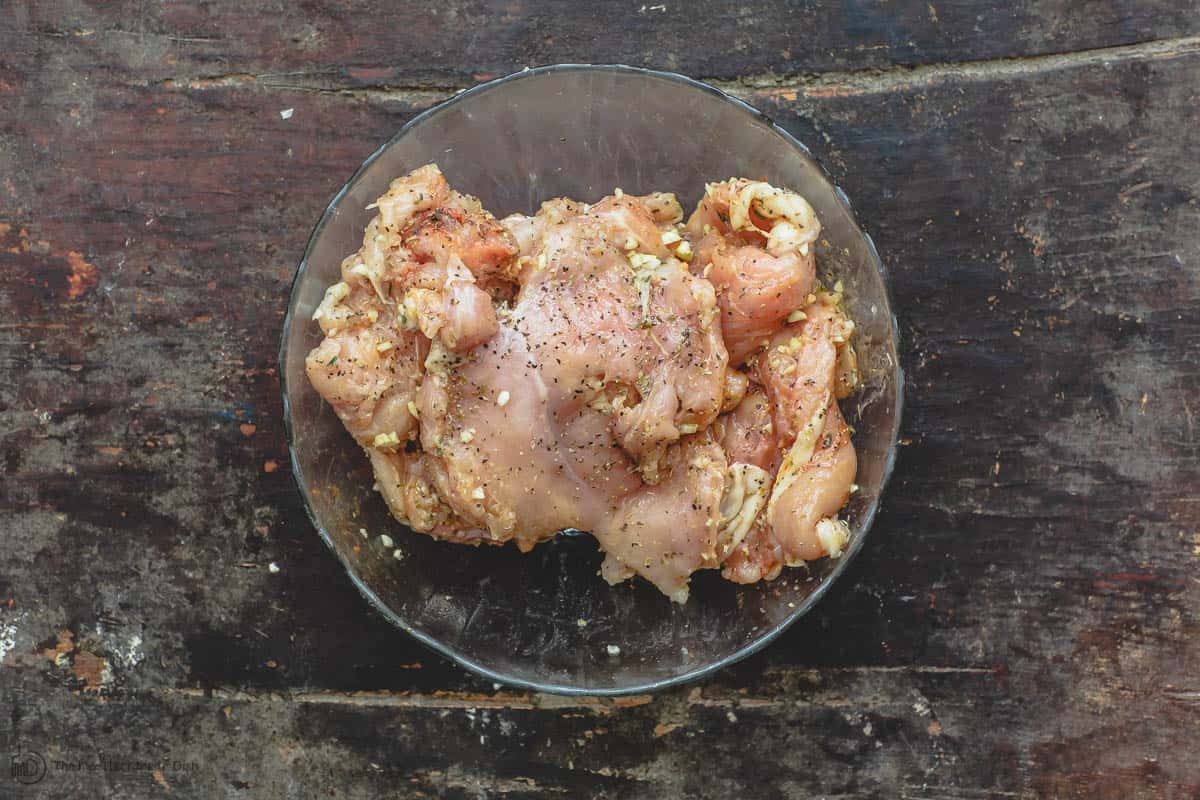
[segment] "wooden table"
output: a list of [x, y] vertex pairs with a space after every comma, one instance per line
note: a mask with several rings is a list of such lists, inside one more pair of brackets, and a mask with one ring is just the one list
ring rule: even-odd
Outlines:
[[[0, 436], [4, 445], [0, 486], [0, 738], [13, 756], [0, 767], [0, 797], [451, 798], [1200, 798], [1200, 157], [1200, 3], [1144, 0], [804, 4], [493, 2], [42, 2], [0, 4]], [[810, 145], [853, 199], [892, 273], [909, 384], [900, 463], [866, 550], [821, 605], [766, 651], [694, 687], [622, 700], [565, 699], [497, 688], [448, 664], [373, 614], [307, 522], [286, 463], [276, 363], [277, 340], [292, 273], [319, 212], [360, 162], [412, 115], [462, 88], [533, 64], [615, 61], [671, 69], [711, 82], [759, 106]]]

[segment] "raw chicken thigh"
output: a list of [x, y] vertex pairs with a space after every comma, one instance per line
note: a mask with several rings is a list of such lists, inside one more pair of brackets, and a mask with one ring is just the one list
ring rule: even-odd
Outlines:
[[797, 195], [742, 178], [711, 185], [685, 227], [676, 197], [661, 192], [637, 198], [619, 191], [591, 205], [565, 199], [550, 200], [533, 216], [514, 215], [498, 221], [473, 198], [454, 192], [433, 164], [393, 181], [367, 228], [362, 248], [342, 263], [342, 281], [331, 287], [314, 315], [326, 337], [307, 357], [309, 379], [368, 453], [382, 495], [393, 515], [416, 531], [459, 543], [513, 543], [524, 552], [568, 527], [592, 532], [606, 555], [601, 574], [612, 584], [639, 574], [675, 601], [685, 602], [692, 572], [723, 567], [724, 576], [739, 583], [775, 578], [783, 566], [841, 553], [849, 531], [835, 516], [848, 497], [855, 472], [854, 450], [836, 401], [854, 387], [852, 323], [839, 311], [837, 294], [814, 291], [813, 243], [820, 228], [810, 206]]

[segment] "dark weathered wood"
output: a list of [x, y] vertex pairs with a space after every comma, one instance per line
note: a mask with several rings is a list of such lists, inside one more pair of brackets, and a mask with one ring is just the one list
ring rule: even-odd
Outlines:
[[1071, 0], [1019, 0], [1015, 2], [804, 3], [763, 1], [614, 2], [457, 0], [428, 4], [310, 2], [301, 9], [281, 0], [266, 3], [118, 2], [85, 5], [53, 0], [18, 5], [6, 14], [12, 24], [0, 26], [0, 52], [16, 52], [19, 65], [42, 53], [53, 53], [52, 61], [93, 77], [134, 82], [205, 80], [223, 83], [320, 88], [457, 87], [531, 66], [559, 62], [626, 63], [681, 71], [699, 77], [730, 79], [834, 70], [858, 70], [1063, 53], [1200, 33], [1200, 6], [1193, 0], [1105, 0], [1081, 6]]
[[[967, 21], [932, 49], [874, 53], [874, 29], [829, 22], [828, 50], [778, 55], [765, 22], [794, 12], [715, 16], [733, 47], [662, 47], [675, 6], [608, 49], [584, 36], [593, 18], [514, 9], [483, 25], [369, 25], [334, 6], [283, 13], [169, 6], [4, 8], [0, 36], [0, 395], [0, 745], [40, 752], [52, 765], [42, 784], [21, 789], [0, 762], [0, 797], [160, 796], [233, 797], [994, 797], [1177, 798], [1200, 796], [1194, 739], [1200, 727], [1200, 542], [1198, 406], [1200, 334], [1200, 50], [1192, 39], [1098, 54], [764, 82], [757, 73], [1042, 53], [1060, 4], [1022, 5], [1019, 13], [962, 3], [936, 9], [941, 24], [983, 16], [979, 53], [964, 53]], [[817, 609], [763, 653], [697, 687], [620, 701], [568, 700], [497, 689], [444, 663], [371, 613], [309, 526], [287, 472], [274, 359], [291, 270], [322, 207], [364, 156], [442, 92], [425, 89], [520, 67], [528, 51], [552, 59], [633, 60], [732, 79], [741, 92], [810, 144], [850, 194], [892, 271], [910, 387], [902, 453], [887, 504], [861, 557]], [[1188, 32], [1194, 13], [1128, 6], [1062, 22], [1064, 50]], [[406, 87], [349, 95], [281, 89], [260, 77], [306, 61], [335, 86]], [[410, 46], [436, 30], [477, 32], [478, 42], [433, 53]], [[88, 771], [104, 758], [149, 762]], [[473, 21], [483, 6], [440, 6]], [[361, 63], [391, 70], [353, 77]], [[919, 5], [894, 24], [916, 26]]]

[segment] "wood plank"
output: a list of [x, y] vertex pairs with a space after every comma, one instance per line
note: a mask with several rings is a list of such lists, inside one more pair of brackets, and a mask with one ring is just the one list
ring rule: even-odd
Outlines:
[[[72, 767], [97, 761], [96, 750], [121, 767], [103, 775], [111, 790], [132, 796], [152, 793], [155, 768], [176, 793], [193, 796], [400, 798], [419, 797], [719, 797], [748, 791], [765, 800], [803, 796], [818, 785], [824, 797], [882, 796], [932, 799], [983, 796], [1019, 796], [1025, 757], [1011, 751], [1002, 729], [976, 737], [971, 730], [982, 707], [1013, 725], [1023, 711], [1006, 693], [1002, 678], [990, 671], [935, 673], [852, 670], [770, 674], [749, 693], [720, 684], [649, 697], [599, 701], [510, 692], [255, 694], [174, 690], [110, 696], [105, 703], [78, 700], [69, 718], [45, 698], [37, 681], [14, 701], [21, 741], [45, 757], [50, 769], [43, 786], [65, 793], [94, 791], [98, 774]], [[990, 795], [971, 793], [983, 770]], [[172, 731], [158, 728], [169, 718]]]
[[1034, 0], [997, 4], [949, 0], [915, 3], [784, 4], [762, 0], [739, 2], [592, 3], [455, 0], [434, 4], [373, 0], [348, 6], [335, 2], [308, 2], [298, 14], [289, 2], [122, 2], [90, 4], [53, 0], [15, 4], [0, 13], [0, 49], [13, 64], [71, 70], [90, 79], [147, 81], [219, 78], [228, 81], [317, 88], [405, 87], [456, 87], [540, 64], [567, 62], [637, 64], [719, 79], [1009, 58], [1116, 46], [1200, 33], [1200, 6], [1193, 0], [1106, 0], [1088, 3], [1085, 11], [1070, 0]]
[[[817, 610], [766, 651], [705, 684], [628, 707], [505, 693], [451, 668], [370, 613], [308, 525], [286, 471], [275, 365], [276, 334], [292, 270], [318, 212], [362, 158], [430, 99], [359, 97], [222, 85], [71, 83], [8, 63], [0, 78], [0, 362], [10, 379], [0, 386], [0, 521], [0, 648], [1, 734], [59, 760], [151, 753], [201, 764], [162, 774], [180, 792], [268, 797], [349, 786], [349, 796], [637, 796], [1196, 797], [1200, 781], [1187, 736], [1200, 722], [1200, 607], [1196, 413], [1200, 308], [1199, 54], [1187, 47], [1107, 62], [1086, 59], [1032, 72], [932, 70], [903, 79], [803, 81], [748, 90], [748, 97], [809, 143], [847, 189], [893, 272], [910, 387], [902, 457], [883, 513], [861, 558]], [[142, 768], [128, 773], [57, 773], [55, 788], [147, 792], [155, 779]]]

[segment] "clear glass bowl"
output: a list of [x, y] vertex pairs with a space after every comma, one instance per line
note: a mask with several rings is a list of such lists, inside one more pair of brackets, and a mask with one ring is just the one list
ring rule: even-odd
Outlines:
[[[846, 197], [799, 142], [751, 107], [710, 87], [678, 75], [619, 66], [561, 65], [529, 70], [466, 91], [415, 118], [365, 163], [331, 202], [313, 233], [296, 275], [282, 336], [280, 357], [285, 419], [294, 474], [314, 524], [363, 594], [386, 618], [430, 647], [495, 682], [570, 695], [644, 693], [697, 678], [757, 651], [813, 606], [859, 551], [894, 462], [902, 392], [887, 277], [870, 238], [859, 229]], [[590, 202], [621, 186], [626, 192], [675, 191], [686, 210], [695, 206], [706, 181], [746, 175], [798, 190], [816, 207], [828, 245], [817, 249], [818, 274], [841, 279], [857, 330], [855, 339], [865, 387], [842, 405], [856, 431], [860, 488], [846, 509], [853, 534], [845, 556], [787, 571], [774, 582], [742, 587], [726, 582], [715, 572], [696, 573], [687, 605], [673, 604], [640, 578], [612, 588], [596, 575], [602, 558], [590, 536], [561, 536], [522, 556], [513, 546], [473, 548], [439, 542], [409, 531], [390, 517], [376, 492], [367, 459], [305, 378], [304, 355], [319, 342], [319, 328], [309, 320], [327, 285], [338, 280], [340, 260], [359, 247], [371, 204], [392, 179], [430, 161], [438, 163], [453, 187], [476, 196], [498, 217], [513, 212], [533, 213], [544, 199], [564, 195]], [[400, 562], [376, 543], [386, 531], [404, 554]]]

